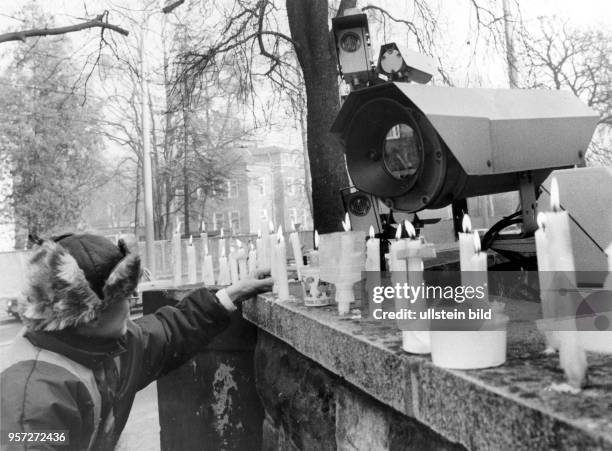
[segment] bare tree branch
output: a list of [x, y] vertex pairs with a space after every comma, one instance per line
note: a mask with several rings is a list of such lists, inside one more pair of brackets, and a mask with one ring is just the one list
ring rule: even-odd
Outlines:
[[178, 0], [162, 8], [162, 12], [165, 14], [168, 14], [178, 7], [182, 5], [185, 1], [186, 0]]
[[91, 20], [73, 25], [54, 28], [37, 28], [15, 32], [0, 34], [0, 43], [12, 41], [25, 41], [26, 38], [38, 36], [60, 35], [79, 31], [92, 28], [97, 28], [108, 29], [119, 33], [125, 36], [128, 36], [129, 32], [119, 26], [108, 23], [108, 11], [106, 11]]

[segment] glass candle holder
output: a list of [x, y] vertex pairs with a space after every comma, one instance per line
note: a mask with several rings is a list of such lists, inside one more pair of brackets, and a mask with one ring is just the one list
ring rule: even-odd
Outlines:
[[312, 307], [326, 306], [332, 303], [333, 295], [333, 285], [320, 279], [320, 267], [316, 266], [303, 266], [301, 273], [301, 282], [303, 293], [303, 297], [304, 305]]

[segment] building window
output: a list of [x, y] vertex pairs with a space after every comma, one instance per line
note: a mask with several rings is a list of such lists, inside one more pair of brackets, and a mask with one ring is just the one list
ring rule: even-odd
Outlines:
[[215, 213], [213, 217], [213, 226], [214, 230], [219, 230], [224, 227], [224, 213]]
[[255, 185], [259, 194], [262, 196], [265, 196], [265, 191], [266, 193], [265, 186], [265, 179], [262, 177], [258, 177], [255, 181]]
[[238, 185], [237, 180], [229, 179], [231, 180], [227, 180], [227, 198], [237, 198], [238, 196]]
[[298, 218], [297, 210], [296, 208], [292, 208], [290, 209], [289, 210], [289, 216], [291, 224], [294, 225], [300, 222]]
[[309, 210], [307, 209], [303, 209], [302, 212], [302, 220], [303, 228], [306, 227], [307, 224], [309, 224]]
[[296, 182], [295, 178], [291, 177], [288, 177], [286, 180], [287, 192], [289, 195], [295, 195], [296, 193]]
[[238, 211], [232, 211], [230, 214], [230, 226], [232, 230], [232, 231], [237, 232], [240, 230], [240, 212]]

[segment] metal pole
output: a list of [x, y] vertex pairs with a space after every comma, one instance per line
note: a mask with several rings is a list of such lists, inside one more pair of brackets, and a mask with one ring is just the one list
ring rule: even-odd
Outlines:
[[153, 201], [152, 178], [152, 173], [150, 151], [150, 136], [148, 114], [148, 108], [147, 83], [145, 69], [145, 32], [146, 20], [143, 24], [143, 28], [141, 36], [141, 45], [140, 49], [141, 57], [140, 65], [141, 73], [141, 111], [142, 129], [143, 151], [144, 206], [145, 216], [145, 233], [146, 255], [146, 263], [147, 267], [151, 272], [153, 279], [155, 276], [154, 237]]

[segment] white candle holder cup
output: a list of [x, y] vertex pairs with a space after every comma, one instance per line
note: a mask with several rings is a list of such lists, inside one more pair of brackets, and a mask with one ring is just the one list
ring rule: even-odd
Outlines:
[[363, 271], [365, 267], [365, 231], [349, 231], [320, 235], [319, 258], [321, 279], [334, 284], [336, 289], [335, 298], [340, 316], [350, 313], [350, 304], [355, 301], [353, 285], [361, 280]]
[[333, 285], [320, 279], [320, 268], [316, 266], [303, 266], [301, 272], [301, 283], [303, 295], [303, 301], [305, 306], [314, 307], [327, 306], [332, 302], [333, 296]]
[[437, 330], [431, 330], [431, 351], [433, 364], [440, 367], [451, 369], [460, 369], [464, 370], [488, 368], [503, 365], [506, 360], [507, 329], [508, 315], [497, 313], [494, 319], [486, 322], [482, 330], [471, 331]]

